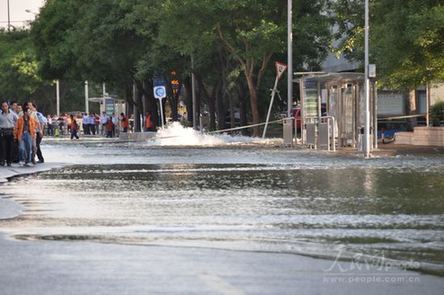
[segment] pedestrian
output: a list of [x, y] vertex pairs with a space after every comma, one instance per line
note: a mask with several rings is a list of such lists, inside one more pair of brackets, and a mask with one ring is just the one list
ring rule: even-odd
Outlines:
[[85, 135], [89, 135], [90, 134], [89, 129], [89, 117], [87, 113], [84, 113], [82, 119], [83, 134]]
[[101, 134], [102, 136], [106, 136], [106, 124], [108, 120], [108, 116], [107, 116], [106, 112], [102, 112], [102, 115], [100, 117], [100, 124], [102, 129], [101, 130]]
[[64, 133], [64, 129], [65, 121], [63, 116], [61, 115], [57, 117], [58, 127], [58, 133], [59, 135], [63, 135]]
[[89, 124], [89, 128], [90, 134], [94, 135], [96, 134], [95, 123], [95, 117], [94, 113], [90, 113], [88, 120]]
[[71, 124], [70, 128], [71, 140], [75, 139], [73, 138], [79, 139], [78, 132], [78, 125], [76, 120], [74, 116], [71, 113], [70, 118]]
[[113, 137], [117, 136], [118, 138], [120, 131], [118, 127], [119, 121], [119, 120], [118, 116], [114, 113], [112, 113], [111, 120], [112, 118], [113, 128], [112, 135]]
[[17, 102], [16, 101], [12, 101], [14, 102], [11, 102], [10, 107], [10, 111], [14, 113], [18, 116], [19, 116], [19, 111], [18, 113], [19, 107], [19, 106]]
[[112, 138], [113, 136], [114, 125], [113, 122], [112, 118], [108, 118], [108, 121], [105, 126], [106, 130], [106, 137], [108, 138]]
[[23, 115], [17, 121], [15, 135], [18, 140], [19, 144], [20, 157], [20, 161], [24, 162], [24, 166], [29, 166], [29, 163], [32, 162], [32, 142], [36, 135], [37, 122], [33, 118], [30, 114], [27, 102], [22, 106], [23, 111]]
[[50, 136], [54, 136], [54, 132], [53, 119], [51, 115], [47, 115], [47, 134]]
[[9, 110], [9, 105], [6, 101], [1, 104], [0, 125], [0, 165], [4, 166], [6, 161], [7, 166], [10, 166], [13, 161], [14, 135], [14, 128], [18, 119], [18, 117], [13, 111]]
[[[12, 154], [12, 162], [15, 163], [19, 163], [19, 147], [17, 139], [14, 137], [13, 141]], [[17, 120], [22, 114], [22, 107], [17, 102], [13, 101], [11, 104], [10, 111], [16, 115], [17, 116]]]
[[94, 113], [94, 119], [95, 127], [95, 131], [97, 135], [100, 135], [100, 116], [98, 114]]
[[129, 123], [128, 118], [126, 117], [124, 113], [121, 113], [121, 126], [122, 132], [126, 133], [127, 131], [128, 133]]
[[155, 131], [153, 121], [152, 123], [152, 118], [151, 118], [152, 116], [150, 112], [148, 112], [146, 113], [145, 122], [145, 131]]
[[33, 164], [36, 164], [35, 157], [36, 155], [38, 159], [38, 163], [44, 163], [44, 158], [41, 149], [40, 145], [44, 135], [45, 126], [47, 122], [46, 118], [42, 113], [38, 112], [36, 104], [32, 102], [28, 102], [28, 107], [30, 111], [31, 109], [31, 115], [37, 123], [36, 126], [36, 136], [34, 141], [33, 142], [33, 153], [32, 160]]

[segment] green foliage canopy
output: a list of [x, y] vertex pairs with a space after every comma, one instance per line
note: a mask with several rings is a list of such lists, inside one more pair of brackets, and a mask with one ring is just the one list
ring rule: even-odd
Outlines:
[[[370, 0], [370, 55], [371, 61], [377, 65], [379, 78], [384, 86], [395, 88], [404, 88], [408, 89], [429, 83], [444, 80], [444, 6], [441, 0]], [[343, 53], [351, 60], [363, 61], [364, 19], [364, 0], [339, 0], [334, 3], [338, 29], [336, 37], [342, 40], [336, 49], [338, 53]]]

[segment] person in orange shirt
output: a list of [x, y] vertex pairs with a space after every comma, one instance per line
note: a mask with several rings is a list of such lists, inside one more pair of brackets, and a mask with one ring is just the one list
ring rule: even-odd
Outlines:
[[32, 151], [33, 141], [36, 137], [36, 129], [38, 123], [30, 116], [28, 104], [25, 103], [23, 106], [23, 115], [18, 120], [16, 124], [15, 136], [19, 143], [19, 157], [20, 161], [24, 162], [24, 166], [29, 166], [32, 161]]
[[152, 116], [150, 112], [148, 112], [146, 113], [145, 122], [145, 131], [155, 131], [154, 125], [152, 121]]
[[70, 116], [70, 128], [71, 140], [75, 139], [73, 138], [79, 139], [78, 133], [78, 125], [76, 120], [72, 114]]
[[113, 118], [108, 118], [108, 120], [106, 124], [105, 123], [106, 137], [108, 138], [112, 138], [113, 136], [114, 125], [112, 119]]
[[124, 113], [121, 113], [121, 124], [122, 132], [128, 132], [129, 124], [129, 122], [127, 116], [126, 117]]

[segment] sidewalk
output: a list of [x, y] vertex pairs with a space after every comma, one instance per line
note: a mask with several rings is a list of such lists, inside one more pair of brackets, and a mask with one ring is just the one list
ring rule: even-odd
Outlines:
[[5, 166], [1, 167], [0, 168], [0, 184], [8, 181], [9, 178], [22, 175], [27, 175], [50, 170], [56, 168], [60, 168], [64, 166], [63, 164], [59, 163], [44, 163], [40, 164], [32, 165], [29, 167], [25, 167], [21, 166], [18, 164], [14, 164], [10, 167]]
[[400, 144], [396, 144], [393, 142], [388, 144], [378, 144], [378, 148], [379, 152], [384, 153], [390, 153], [393, 155], [444, 155], [444, 147], [434, 146], [407, 145]]
[[10, 219], [19, 216], [22, 212], [23, 209], [21, 205], [2, 196], [1, 191], [1, 185], [7, 182], [10, 178], [23, 175], [28, 175], [36, 173], [50, 170], [55, 168], [59, 168], [63, 167], [63, 164], [51, 163], [45, 163], [27, 167], [23, 167], [17, 164], [14, 164], [10, 167], [4, 166], [0, 168], [0, 221], [3, 219]]

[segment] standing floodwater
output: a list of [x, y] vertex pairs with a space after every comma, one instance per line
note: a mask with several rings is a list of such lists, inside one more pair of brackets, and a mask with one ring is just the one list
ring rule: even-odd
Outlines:
[[[405, 261], [421, 262], [422, 269], [442, 272], [444, 259], [444, 157], [419, 157], [407, 156], [369, 160], [289, 149], [263, 148], [256, 146], [218, 146], [211, 148], [183, 147], [163, 147], [147, 144], [88, 143], [70, 146], [73, 166], [15, 180], [2, 188], [4, 193], [23, 203], [26, 209], [23, 215], [13, 220], [2, 222], [2, 227], [17, 237], [28, 239], [85, 239], [109, 242], [139, 244], [180, 245], [261, 251], [296, 253], [334, 258], [340, 252], [343, 258], [359, 253]], [[54, 161], [60, 161], [68, 145], [61, 143], [44, 146]]]

